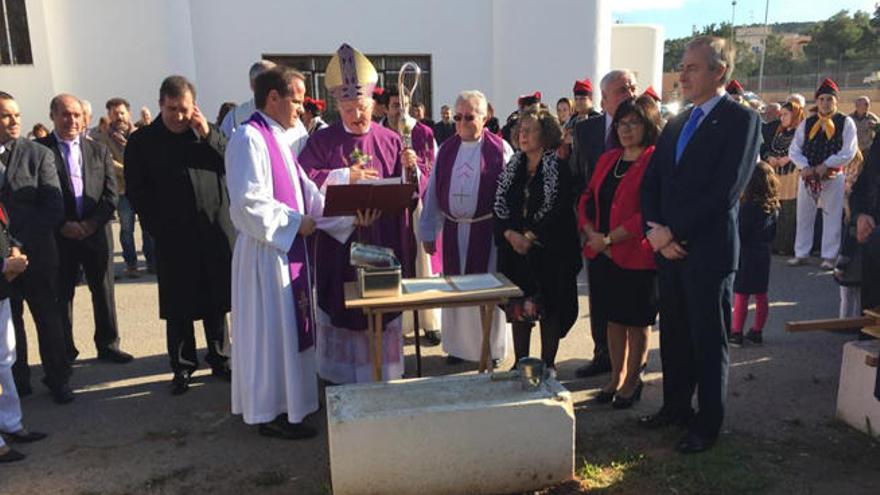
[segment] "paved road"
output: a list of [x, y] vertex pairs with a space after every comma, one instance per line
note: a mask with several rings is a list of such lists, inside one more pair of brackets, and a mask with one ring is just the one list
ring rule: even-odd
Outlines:
[[[22, 448], [30, 457], [24, 463], [0, 468], [0, 494], [50, 493], [65, 494], [108, 493], [241, 493], [257, 490], [261, 493], [329, 493], [329, 471], [323, 411], [308, 419], [323, 432], [320, 437], [300, 443], [265, 439], [229, 413], [229, 386], [212, 378], [208, 369], [197, 373], [192, 391], [178, 398], [168, 395], [169, 368], [165, 354], [164, 325], [158, 320], [156, 280], [148, 275], [136, 280], [120, 280], [117, 285], [117, 305], [123, 348], [138, 358], [128, 365], [98, 363], [92, 341], [91, 305], [86, 287], [78, 287], [75, 308], [75, 337], [81, 353], [72, 381], [77, 401], [67, 406], [54, 405], [44, 388], [37, 386], [35, 394], [23, 401], [27, 425], [51, 433], [49, 440]], [[752, 432], [770, 438], [785, 438], [793, 428], [826, 424], [833, 418], [842, 344], [853, 336], [834, 333], [784, 334], [783, 321], [837, 316], [838, 290], [829, 275], [810, 267], [789, 268], [776, 258], [771, 275], [771, 312], [763, 347], [732, 350], [728, 429]], [[628, 415], [635, 417], [653, 410], [660, 405], [658, 334], [652, 331], [648, 380], [644, 400], [631, 411], [615, 412], [587, 401], [602, 384], [602, 379], [574, 380], [573, 372], [590, 354], [586, 296], [581, 298], [581, 317], [559, 350], [559, 377], [574, 391], [577, 402], [579, 436]], [[446, 366], [439, 347], [423, 348], [426, 375], [473, 371], [476, 365]], [[38, 356], [33, 327], [28, 318], [30, 356]], [[407, 340], [407, 369], [414, 370], [413, 346]], [[203, 346], [204, 340], [197, 325], [197, 341]], [[537, 350], [540, 342], [534, 334], [532, 347]], [[34, 369], [36, 386], [41, 370]], [[502, 366], [511, 367], [511, 357]]]

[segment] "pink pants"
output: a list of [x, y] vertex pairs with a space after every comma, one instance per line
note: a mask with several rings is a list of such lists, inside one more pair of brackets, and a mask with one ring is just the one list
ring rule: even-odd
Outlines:
[[[734, 307], [733, 312], [732, 333], [741, 333], [747, 316], [750, 295], [746, 294], [735, 293]], [[768, 317], [769, 309], [767, 293], [753, 295], [755, 296], [756, 312], [754, 323], [752, 329], [758, 332], [762, 331]]]

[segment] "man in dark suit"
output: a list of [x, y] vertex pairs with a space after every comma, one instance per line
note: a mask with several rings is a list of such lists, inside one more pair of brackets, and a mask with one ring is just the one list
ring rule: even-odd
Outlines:
[[[604, 76], [600, 83], [602, 114], [591, 117], [576, 124], [573, 131], [574, 135], [571, 155], [569, 165], [572, 175], [572, 196], [575, 200], [575, 204], [588, 183], [600, 156], [611, 146], [609, 129], [618, 106], [624, 100], [636, 96], [636, 80], [634, 74], [627, 70], [613, 70]], [[594, 346], [594, 356], [590, 363], [576, 370], [577, 377], [589, 377], [611, 371], [607, 342], [607, 318], [598, 305], [593, 305], [591, 299], [590, 314], [590, 325]]]
[[50, 105], [50, 117], [54, 125], [54, 132], [36, 141], [53, 151], [64, 202], [64, 220], [56, 234], [60, 260], [58, 302], [69, 357], [72, 362], [79, 353], [74, 344], [72, 322], [73, 297], [81, 266], [91, 293], [95, 326], [94, 340], [97, 347], [98, 359], [118, 363], [126, 363], [132, 361], [132, 356], [119, 350], [119, 338], [115, 307], [114, 284], [112, 265], [112, 235], [109, 221], [113, 216], [117, 199], [115, 174], [110, 150], [105, 146], [82, 136], [83, 124], [81, 102], [75, 97], [64, 93], [53, 98]]
[[183, 76], [170, 76], [163, 81], [159, 93], [160, 115], [149, 125], [132, 134], [125, 151], [125, 177], [128, 195], [136, 212], [156, 243], [160, 318], [166, 319], [168, 352], [173, 372], [172, 394], [179, 395], [188, 391], [192, 373], [198, 368], [193, 321], [202, 320], [208, 346], [206, 360], [211, 366], [213, 375], [227, 382], [232, 378], [224, 348], [228, 338], [226, 317], [231, 305], [231, 263], [235, 232], [229, 214], [229, 198], [226, 185], [224, 154], [227, 141], [221, 130], [207, 121], [195, 104], [196, 88]]
[[18, 353], [13, 372], [19, 395], [25, 396], [31, 394], [30, 371], [27, 362], [27, 343], [23, 317], [23, 301], [26, 300], [35, 322], [45, 381], [57, 403], [67, 403], [73, 400], [74, 396], [68, 384], [71, 368], [67, 357], [63, 330], [57, 304], [57, 273], [59, 262], [54, 233], [62, 221], [64, 211], [58, 177], [52, 153], [44, 147], [21, 137], [21, 117], [18, 105], [11, 95], [0, 91], [0, 201], [6, 206], [10, 221], [9, 234], [22, 243], [22, 251], [28, 256], [29, 269], [14, 282], [11, 300], [12, 314]]
[[[659, 413], [640, 419], [641, 426], [655, 428], [678, 424], [689, 425], [688, 432], [675, 447], [682, 453], [702, 452], [717, 441], [723, 419], [727, 388], [728, 362], [727, 334], [732, 294], [733, 273], [737, 266], [739, 246], [737, 220], [739, 198], [755, 166], [761, 140], [759, 115], [724, 94], [724, 85], [733, 69], [735, 50], [725, 39], [707, 36], [691, 39], [684, 52], [680, 79], [683, 95], [694, 107], [670, 120], [661, 135], [643, 181], [641, 196], [641, 208], [648, 239], [658, 256], [658, 278], [660, 293], [660, 346], [663, 375], [664, 404]], [[698, 413], [694, 416], [691, 404], [696, 389], [698, 397]]]

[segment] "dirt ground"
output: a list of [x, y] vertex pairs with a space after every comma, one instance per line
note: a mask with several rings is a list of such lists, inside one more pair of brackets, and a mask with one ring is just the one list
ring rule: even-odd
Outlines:
[[[830, 276], [812, 267], [789, 268], [775, 258], [771, 278], [771, 310], [763, 347], [732, 348], [729, 409], [722, 440], [710, 453], [685, 457], [671, 450], [681, 432], [645, 432], [634, 426], [635, 417], [655, 411], [661, 403], [661, 382], [657, 332], [652, 332], [648, 382], [642, 401], [629, 411], [616, 411], [591, 401], [604, 379], [575, 380], [573, 371], [591, 355], [586, 297], [581, 297], [581, 318], [561, 346], [558, 362], [560, 380], [574, 393], [577, 412], [577, 481], [542, 491], [547, 494], [578, 493], [875, 493], [880, 483], [880, 443], [835, 421], [834, 414], [842, 345], [855, 337], [851, 334], [819, 332], [787, 335], [782, 327], [786, 320], [836, 317], [839, 291]], [[122, 347], [137, 358], [132, 364], [119, 365], [96, 362], [92, 334], [91, 306], [87, 287], [78, 287], [75, 308], [75, 333], [81, 354], [72, 379], [77, 401], [65, 406], [55, 405], [39, 382], [41, 370], [34, 369], [35, 394], [23, 400], [26, 425], [51, 434], [48, 440], [20, 448], [29, 456], [25, 462], [0, 467], [0, 494], [192, 494], [196, 493], [331, 494], [324, 410], [307, 419], [322, 432], [318, 438], [296, 443], [265, 439], [229, 412], [229, 385], [211, 377], [208, 369], [198, 372], [191, 391], [177, 398], [167, 393], [170, 374], [165, 351], [164, 324], [158, 320], [155, 278], [148, 276], [135, 280], [118, 280], [116, 292]], [[476, 365], [446, 366], [440, 347], [423, 347], [425, 375], [474, 372]], [[34, 328], [27, 318], [30, 356], [38, 356]], [[407, 339], [407, 370], [414, 373], [415, 363], [412, 339]], [[533, 335], [533, 350], [540, 345]], [[512, 366], [512, 356], [502, 366]]]

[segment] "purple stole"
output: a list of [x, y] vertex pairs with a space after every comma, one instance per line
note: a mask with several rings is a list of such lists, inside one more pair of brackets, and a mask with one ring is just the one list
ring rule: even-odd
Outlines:
[[[297, 326], [299, 349], [300, 353], [314, 345], [314, 330], [309, 298], [310, 290], [307, 253], [306, 245], [303, 237], [297, 234], [287, 255]], [[281, 149], [271, 130], [270, 126], [259, 112], [255, 112], [246, 123], [258, 131], [263, 138], [268, 149], [272, 175], [273, 195], [276, 200], [287, 205], [296, 212], [305, 213], [305, 208], [299, 204], [291, 177], [283, 157]], [[294, 172], [300, 182], [301, 190], [305, 191], [296, 157], [292, 155]]]
[[[491, 244], [493, 233], [493, 218], [471, 224], [466, 266], [464, 272], [461, 271], [458, 243], [458, 224], [446, 217], [442, 228], [443, 260], [444, 274], [449, 275], [484, 273], [488, 271]], [[480, 179], [475, 218], [492, 215], [498, 177], [504, 166], [503, 153], [503, 142], [501, 138], [484, 129], [481, 147]], [[452, 177], [452, 171], [461, 143], [461, 138], [456, 135], [449, 138], [439, 150], [436, 166], [436, 188], [440, 209], [447, 215], [451, 215], [449, 199]]]

